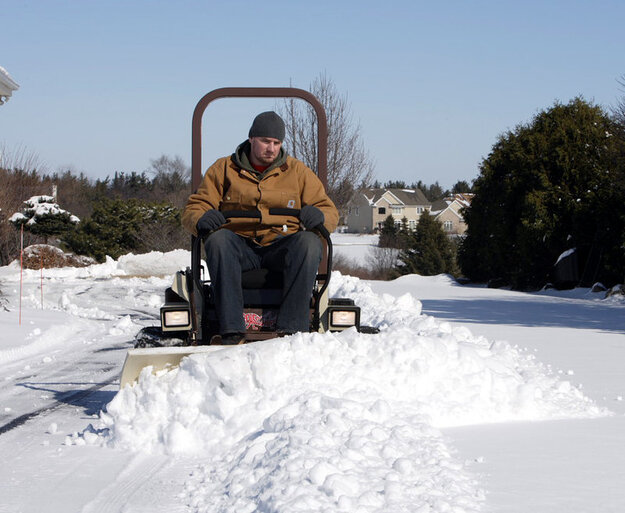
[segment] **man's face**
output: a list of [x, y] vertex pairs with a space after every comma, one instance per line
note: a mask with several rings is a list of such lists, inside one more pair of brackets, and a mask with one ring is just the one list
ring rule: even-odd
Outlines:
[[277, 157], [282, 144], [280, 140], [268, 137], [253, 137], [249, 139], [251, 144], [250, 159], [252, 164], [267, 166], [271, 164]]

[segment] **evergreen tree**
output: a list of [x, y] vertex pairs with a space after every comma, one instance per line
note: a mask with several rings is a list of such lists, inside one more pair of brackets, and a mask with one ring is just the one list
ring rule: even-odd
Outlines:
[[455, 274], [455, 268], [454, 255], [451, 244], [441, 224], [426, 210], [420, 217], [415, 231], [406, 236], [407, 247], [399, 254], [400, 263], [396, 268], [397, 274], [417, 274], [428, 276], [444, 273]]
[[18, 229], [23, 226], [24, 230], [33, 234], [44, 237], [45, 242], [47, 245], [49, 237], [62, 235], [74, 227], [80, 220], [69, 212], [60, 208], [52, 196], [34, 196], [24, 202], [21, 212], [17, 212], [9, 218], [9, 222]]
[[567, 246], [567, 238], [572, 235], [580, 247], [603, 257], [600, 265], [592, 264], [588, 279], [614, 283], [623, 278], [622, 253], [625, 231], [625, 219], [623, 187], [618, 185], [624, 179], [623, 150], [625, 140], [621, 129], [599, 108], [577, 97], [566, 105], [558, 104], [538, 114], [529, 124], [520, 126], [500, 137], [490, 154], [481, 164], [480, 175], [474, 183], [475, 197], [464, 215], [469, 228], [460, 249], [459, 259], [464, 274], [474, 280], [502, 279], [513, 287], [522, 289], [539, 287], [545, 284], [557, 258]]
[[115, 259], [128, 252], [149, 250], [153, 248], [146, 248], [143, 239], [143, 233], [165, 233], [163, 226], [174, 225], [180, 233], [180, 210], [168, 204], [147, 203], [135, 199], [125, 200], [118, 199], [112, 200], [104, 198], [97, 203], [91, 216], [76, 231], [67, 234], [62, 240], [65, 246], [76, 253], [91, 256], [102, 262], [107, 255]]
[[456, 182], [452, 188], [451, 192], [454, 194], [459, 193], [468, 193], [472, 191], [471, 185], [467, 182], [463, 180]]
[[408, 188], [405, 181], [401, 180], [391, 180], [384, 183], [384, 188], [389, 189], [389, 188], [402, 189], [406, 189]]
[[423, 191], [426, 197], [430, 201], [435, 201], [444, 197], [447, 195], [449, 191], [445, 191], [437, 180], [435, 183], [429, 186], [425, 189]]
[[394, 218], [389, 214], [385, 219], [380, 230], [378, 242], [378, 247], [396, 248], [400, 248], [399, 231], [395, 225]]

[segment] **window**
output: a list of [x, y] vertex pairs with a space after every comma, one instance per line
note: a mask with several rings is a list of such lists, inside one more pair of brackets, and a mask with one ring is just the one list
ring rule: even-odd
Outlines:
[[392, 212], [393, 214], [397, 214], [401, 215], [403, 210], [402, 207], [392, 207]]
[[416, 228], [416, 221], [411, 219], [408, 223], [409, 225], [410, 230], [414, 231]]
[[453, 224], [452, 221], [451, 221], [447, 220], [449, 221], [444, 221], [443, 226], [445, 231], [450, 232], [451, 232], [453, 228]]
[[415, 209], [417, 210], [417, 214], [422, 214], [424, 210], [424, 208], [420, 206], [419, 206]]
[[386, 214], [386, 208], [384, 207], [379, 207], [378, 212], [380, 214]]

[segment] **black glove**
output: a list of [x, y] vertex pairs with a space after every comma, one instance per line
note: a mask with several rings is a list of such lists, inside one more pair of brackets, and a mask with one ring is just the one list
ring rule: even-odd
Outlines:
[[302, 207], [300, 211], [300, 220], [306, 230], [310, 230], [324, 223], [324, 215], [322, 211], [318, 208], [311, 205], [307, 205]]
[[207, 235], [211, 232], [219, 228], [226, 223], [226, 219], [220, 211], [212, 209], [203, 214], [201, 218], [198, 221], [196, 226], [198, 234], [203, 237]]

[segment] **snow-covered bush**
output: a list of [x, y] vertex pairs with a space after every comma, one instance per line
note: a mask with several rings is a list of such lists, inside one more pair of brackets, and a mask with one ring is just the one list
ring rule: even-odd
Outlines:
[[60, 248], [43, 244], [36, 244], [26, 247], [23, 254], [23, 266], [27, 269], [53, 268], [70, 267], [85, 267], [96, 263], [95, 259], [90, 257], [63, 252]]
[[7, 220], [18, 229], [23, 226], [25, 230], [35, 235], [43, 236], [47, 242], [48, 237], [53, 236], [57, 236], [65, 233], [79, 223], [80, 219], [69, 212], [61, 208], [54, 200], [52, 196], [40, 195], [42, 196], [34, 196], [24, 202], [21, 211], [15, 213]]

